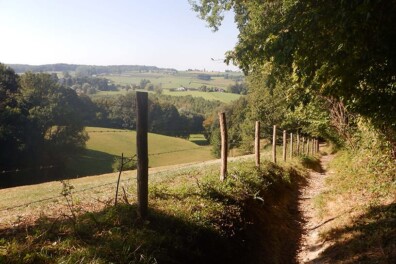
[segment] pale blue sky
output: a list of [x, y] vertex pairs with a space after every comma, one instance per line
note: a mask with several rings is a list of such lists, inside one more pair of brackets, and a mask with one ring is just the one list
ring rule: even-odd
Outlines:
[[58, 63], [66, 63], [104, 65], [133, 64], [174, 68], [181, 70], [192, 68], [212, 70], [238, 69], [232, 65], [227, 67], [223, 62], [213, 61], [210, 58], [223, 59], [226, 51], [232, 49], [237, 40], [237, 30], [231, 14], [227, 15], [223, 25], [218, 32], [213, 32], [207, 27], [205, 22], [200, 20], [192, 10], [187, 0], [7, 0], [0, 0], [0, 62], [5, 63], [43, 64]]

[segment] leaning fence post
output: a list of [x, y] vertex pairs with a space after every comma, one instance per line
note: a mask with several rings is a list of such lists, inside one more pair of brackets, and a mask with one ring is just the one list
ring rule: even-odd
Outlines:
[[292, 159], [293, 155], [293, 133], [290, 133], [290, 159]]
[[260, 167], [260, 122], [258, 121], [256, 121], [255, 126], [255, 159], [256, 167]]
[[123, 153], [122, 152], [121, 161], [119, 172], [117, 183], [116, 191], [115, 200], [115, 205], [117, 205], [118, 195], [118, 194], [120, 179], [123, 169], [124, 161]]
[[273, 162], [276, 163], [276, 125], [274, 125], [273, 128], [273, 137], [272, 150], [272, 154]]
[[138, 215], [143, 219], [147, 218], [148, 204], [148, 94], [144, 92], [137, 92], [136, 95], [137, 108], [136, 129], [137, 163], [137, 181]]
[[283, 130], [283, 160], [285, 163], [286, 159], [287, 143], [287, 135], [286, 130]]
[[220, 180], [223, 181], [226, 179], [227, 175], [227, 164], [228, 144], [228, 139], [226, 123], [226, 117], [224, 112], [220, 113], [219, 114], [220, 129], [221, 135], [221, 163]]

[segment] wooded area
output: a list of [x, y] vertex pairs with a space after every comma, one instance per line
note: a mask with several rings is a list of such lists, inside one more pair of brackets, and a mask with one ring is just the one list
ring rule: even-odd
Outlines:
[[237, 140], [242, 146], [244, 141], [251, 142], [252, 134], [251, 124], [242, 124], [245, 119], [259, 119], [266, 128], [275, 123], [288, 130], [307, 134], [325, 139], [340, 147], [355, 149], [362, 145], [368, 131], [373, 131], [380, 142], [378, 147], [396, 157], [396, 51], [394, 47], [396, 36], [394, 29], [396, 5], [395, 1], [246, 1], [235, 0], [217, 1], [203, 0], [201, 1], [190, 1], [195, 11], [216, 31], [221, 24], [224, 12], [231, 10], [235, 13], [235, 20], [239, 29], [239, 40], [234, 49], [227, 54], [226, 61], [235, 63], [241, 67], [247, 76], [249, 91], [247, 98], [243, 98], [225, 111], [232, 120], [240, 120], [230, 127], [230, 138], [233, 133], [243, 135]]

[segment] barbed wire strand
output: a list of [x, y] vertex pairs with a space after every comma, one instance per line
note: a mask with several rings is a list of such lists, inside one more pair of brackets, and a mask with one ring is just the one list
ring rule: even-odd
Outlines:
[[57, 168], [57, 166], [53, 165], [41, 165], [41, 166], [26, 168], [19, 169], [19, 168], [12, 170], [4, 170], [0, 171], [0, 174], [4, 174], [15, 173], [26, 171], [35, 170], [41, 170]]
[[[1, 212], [22, 207], [26, 207], [32, 204], [38, 203], [46, 201], [64, 197], [63, 195], [59, 194], [59, 195], [46, 198], [19, 205], [5, 208], [1, 208], [0, 211]], [[79, 193], [84, 192], [88, 190], [96, 189], [104, 186], [116, 184], [116, 179], [115, 182], [110, 182], [82, 189], [73, 191], [73, 195], [75, 193]], [[125, 182], [131, 180], [136, 179], [136, 175], [131, 178], [121, 180], [121, 182]]]
[[[0, 212], [7, 211], [13, 209], [24, 207], [37, 203], [53, 200], [64, 197], [64, 196], [60, 194], [58, 195], [26, 203], [15, 206], [8, 207], [4, 208], [0, 208]], [[77, 193], [81, 193], [90, 190], [95, 189], [106, 186], [116, 184], [117, 180], [113, 181], [115, 182], [110, 182], [78, 190], [73, 191], [73, 194]], [[204, 163], [206, 162], [199, 162], [195, 163], [191, 163], [180, 166], [177, 167], [177, 170], [186, 169], [184, 168], [197, 166], [206, 164]], [[124, 183], [125, 182], [137, 179], [137, 175], [134, 175], [126, 179], [122, 179], [120, 182]], [[153, 175], [159, 175], [170, 172], [174, 169], [169, 169], [162, 171], [154, 172]], [[220, 162], [220, 160], [218, 159], [214, 161]]]

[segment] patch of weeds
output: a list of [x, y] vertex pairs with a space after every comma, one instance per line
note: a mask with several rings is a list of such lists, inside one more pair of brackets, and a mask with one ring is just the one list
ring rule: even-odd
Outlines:
[[117, 156], [113, 158], [115, 159], [114, 160], [112, 166], [113, 172], [119, 172], [121, 168], [121, 166], [123, 171], [130, 170], [135, 170], [137, 167], [137, 163], [136, 158], [135, 156], [131, 157], [123, 157], [123, 160], [121, 157]]

